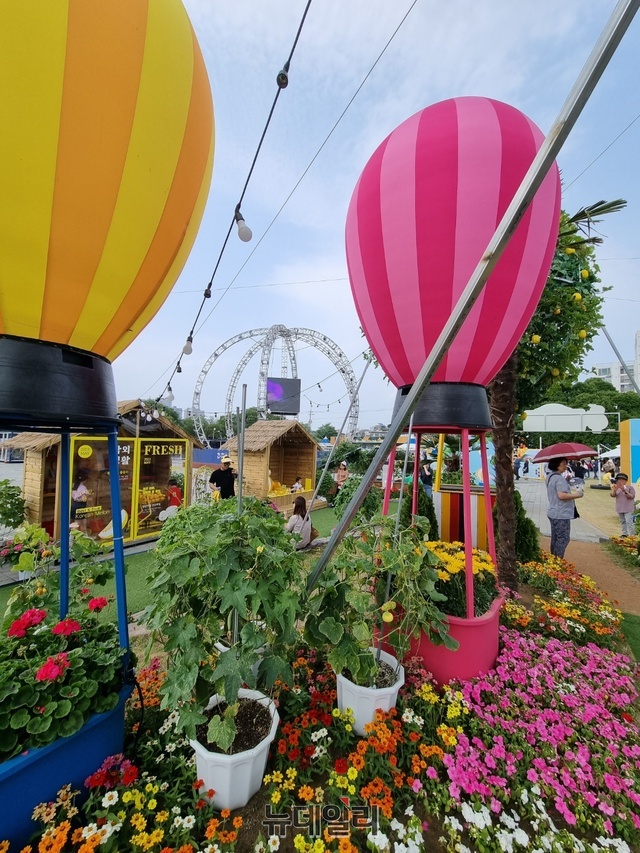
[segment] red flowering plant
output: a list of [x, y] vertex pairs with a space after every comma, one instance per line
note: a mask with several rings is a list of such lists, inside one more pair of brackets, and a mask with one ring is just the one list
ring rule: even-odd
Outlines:
[[73, 568], [69, 612], [60, 620], [57, 604], [59, 576], [53, 572], [28, 580], [11, 595], [0, 631], [0, 762], [76, 732], [92, 714], [107, 711], [116, 706], [122, 681], [121, 653], [116, 627], [103, 611], [109, 604], [107, 596], [94, 595], [95, 583], [103, 583], [114, 569], [107, 563], [95, 564], [91, 559], [95, 550], [94, 544], [82, 535], [73, 541], [77, 564]]

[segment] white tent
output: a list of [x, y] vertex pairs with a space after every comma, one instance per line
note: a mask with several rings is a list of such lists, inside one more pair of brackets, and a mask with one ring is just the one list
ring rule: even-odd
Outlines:
[[611, 459], [616, 458], [621, 458], [621, 452], [620, 445], [616, 446], [618, 447], [608, 451], [600, 454], [601, 459], [607, 458]]

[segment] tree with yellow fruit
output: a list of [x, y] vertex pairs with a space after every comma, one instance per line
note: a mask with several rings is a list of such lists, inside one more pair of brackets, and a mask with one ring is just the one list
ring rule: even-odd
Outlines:
[[515, 351], [490, 385], [489, 390], [492, 418], [495, 425], [493, 436], [496, 454], [496, 478], [498, 530], [498, 567], [500, 580], [512, 588], [517, 588], [515, 542], [515, 513], [512, 456], [516, 412], [535, 407], [543, 403], [551, 390], [560, 383], [570, 385], [578, 380], [586, 355], [592, 348], [592, 341], [603, 323], [602, 312], [603, 294], [609, 288], [601, 287], [594, 246], [602, 242], [601, 238], [593, 235], [592, 228], [604, 215], [621, 210], [626, 206], [626, 201], [620, 199], [610, 202], [600, 201], [582, 209], [572, 216], [562, 211], [557, 244], [548, 280], [535, 313]]

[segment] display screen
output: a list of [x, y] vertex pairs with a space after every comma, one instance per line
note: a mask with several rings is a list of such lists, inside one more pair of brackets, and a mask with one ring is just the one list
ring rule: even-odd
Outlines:
[[272, 414], [284, 414], [295, 415], [299, 414], [300, 408], [301, 380], [296, 378], [285, 378], [267, 377], [267, 407]]

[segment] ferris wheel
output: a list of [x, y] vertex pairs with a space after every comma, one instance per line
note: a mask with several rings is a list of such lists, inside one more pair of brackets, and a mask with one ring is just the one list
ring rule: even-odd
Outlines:
[[297, 378], [297, 367], [295, 345], [298, 341], [304, 342], [320, 352], [330, 360], [340, 375], [352, 404], [345, 433], [350, 436], [357, 428], [359, 409], [356, 378], [350, 363], [343, 351], [328, 336], [306, 328], [287, 328], [281, 324], [245, 331], [230, 338], [218, 347], [207, 360], [202, 368], [195, 385], [192, 404], [193, 419], [198, 439], [206, 446], [210, 445], [205, 433], [201, 403], [202, 391], [207, 375], [219, 357], [234, 345], [249, 340], [254, 342], [241, 358], [232, 375], [225, 398], [225, 416], [227, 437], [233, 436], [233, 404], [237, 385], [244, 370], [257, 353], [261, 352], [258, 380], [257, 409], [261, 417], [267, 416], [267, 378], [273, 350], [277, 341], [282, 340], [281, 357], [281, 377], [287, 377], [290, 369], [292, 378]]

